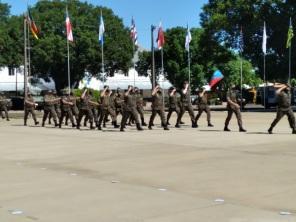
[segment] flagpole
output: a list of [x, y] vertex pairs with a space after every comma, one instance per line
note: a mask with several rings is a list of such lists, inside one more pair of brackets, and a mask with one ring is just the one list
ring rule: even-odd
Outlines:
[[291, 45], [289, 48], [289, 70], [288, 83], [290, 83], [291, 79]]
[[27, 26], [27, 43], [28, 49], [27, 47], [28, 53], [27, 57], [28, 55], [28, 76], [31, 76], [31, 52], [30, 37], [30, 29], [29, 24], [27, 24], [28, 28]]
[[135, 88], [135, 59], [134, 61], [135, 53], [135, 44], [134, 40], [132, 40], [133, 42], [133, 64], [134, 72], [133, 70], [134, 78], [134, 84], [133, 84]]
[[69, 41], [67, 37], [67, 45], [68, 59], [68, 81], [69, 93], [69, 95], [71, 91], [71, 87], [70, 74], [70, 60], [69, 45]]
[[156, 84], [155, 69], [155, 59], [154, 50], [155, 52], [154, 45], [154, 34], [155, 26], [153, 25], [151, 25], [151, 44], [152, 60], [152, 66], [151, 70], [152, 78], [152, 89], [154, 89]]
[[241, 99], [240, 103], [241, 107], [241, 111], [243, 107], [242, 108], [243, 102], [243, 94], [242, 96], [243, 92], [243, 62], [242, 55], [241, 53], [240, 70], [240, 85], [241, 97], [240, 95]]
[[[25, 103], [26, 98], [27, 100], [27, 15], [25, 15], [24, 24], [24, 105]], [[25, 105], [24, 107], [25, 110]]]
[[266, 89], [267, 85], [266, 80], [266, 56], [264, 52], [263, 61], [264, 59], [264, 65], [263, 63], [264, 68], [263, 66], [264, 70], [263, 68], [264, 74], [264, 93], [263, 91], [264, 94], [264, 98], [263, 96], [264, 100], [263, 102], [264, 106], [264, 110], [266, 107]]
[[102, 64], [102, 71], [103, 83], [103, 87], [105, 84], [105, 76], [104, 71], [105, 73], [104, 66], [104, 45], [102, 42], [101, 46], [101, 50]]
[[189, 77], [188, 75], [189, 85], [189, 92], [191, 96], [191, 67], [190, 54], [190, 50], [188, 46], [188, 69], [189, 69], [188, 73]]
[[161, 66], [162, 68], [161, 69], [162, 79], [163, 77], [162, 82], [162, 98], [163, 102], [162, 100], [163, 104], [164, 107], [164, 65], [163, 56], [164, 58], [163, 53], [163, 46], [161, 49]]

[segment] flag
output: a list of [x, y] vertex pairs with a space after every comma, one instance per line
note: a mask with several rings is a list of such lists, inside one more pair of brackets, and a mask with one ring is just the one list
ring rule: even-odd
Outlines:
[[187, 24], [187, 31], [185, 43], [185, 47], [186, 51], [188, 51], [189, 53], [190, 43], [192, 39], [191, 33], [189, 28]]
[[71, 42], [73, 42], [74, 39], [73, 38], [72, 27], [68, 12], [68, 9], [66, 9], [66, 23], [65, 21], [66, 25], [67, 39], [67, 40]]
[[291, 47], [291, 43], [292, 39], [294, 36], [292, 22], [291, 17], [290, 19], [290, 23], [288, 31], [287, 38], [286, 48], [290, 48]]
[[137, 33], [135, 22], [133, 17], [132, 19], [131, 24], [131, 30], [130, 28], [131, 32], [130, 35], [132, 40], [135, 45], [136, 45], [138, 44]]
[[264, 21], [263, 35], [262, 48], [263, 53], [266, 55], [267, 49], [267, 38], [266, 29], [266, 25]]
[[165, 39], [164, 34], [162, 27], [162, 25], [160, 22], [158, 30], [158, 34], [157, 41], [158, 49], [162, 49], [165, 43]]
[[34, 38], [38, 40], [40, 38], [38, 37], [39, 31], [32, 16], [30, 12], [30, 9], [28, 8], [27, 22], [30, 28], [31, 32], [34, 37]]
[[213, 75], [211, 79], [210, 84], [209, 84], [211, 88], [212, 88], [220, 82], [224, 77], [220, 70], [216, 70]]
[[99, 41], [101, 44], [102, 46], [104, 43], [104, 36], [105, 28], [103, 19], [102, 12], [101, 13], [100, 19], [99, 34]]

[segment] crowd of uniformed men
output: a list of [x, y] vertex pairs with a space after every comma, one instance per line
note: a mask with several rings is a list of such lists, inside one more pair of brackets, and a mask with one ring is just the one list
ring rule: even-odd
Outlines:
[[[55, 127], [61, 128], [63, 124], [68, 125], [69, 119], [73, 127], [80, 129], [83, 119], [83, 126], [89, 125], [90, 129], [96, 129], [101, 130], [105, 127], [109, 117], [111, 117], [114, 128], [120, 128], [121, 132], [130, 124], [135, 122], [137, 130], [143, 130], [142, 126], [147, 126], [144, 119], [144, 104], [143, 97], [140, 90], [136, 87], [130, 86], [124, 92], [118, 89], [114, 92], [106, 85], [100, 94], [100, 98], [97, 102], [89, 89], [85, 89], [80, 97], [77, 97], [67, 90], [62, 91], [63, 96], [59, 97], [55, 91], [48, 91], [44, 96], [44, 112], [42, 120], [42, 126], [44, 127], [48, 119], [49, 124], [53, 120]], [[167, 117], [165, 114], [165, 109], [163, 99], [162, 90], [158, 84], [152, 91], [152, 111], [148, 125], [148, 129], [152, 130], [154, 120], [157, 114], [161, 117], [161, 124], [164, 130], [169, 130], [168, 125], [170, 125], [169, 121], [172, 113], [176, 111], [177, 117], [175, 127], [180, 128], [182, 118], [186, 110], [189, 114], [192, 128], [197, 128], [199, 118], [204, 111], [207, 115], [208, 127], [213, 127], [211, 120], [211, 114], [205, 89], [198, 90], [198, 114], [195, 116], [190, 96], [189, 82], [185, 82], [180, 92], [180, 101], [177, 96], [177, 88], [171, 87], [168, 92], [169, 100]], [[296, 134], [295, 119], [291, 104], [291, 88], [289, 84], [282, 84], [276, 83], [274, 86], [277, 90], [278, 101], [277, 114], [268, 131], [271, 134], [274, 127], [284, 115], [288, 116], [289, 123], [293, 134]], [[224, 131], [230, 131], [228, 126], [234, 112], [236, 116], [240, 132], [247, 132], [243, 127], [240, 106], [240, 99], [234, 85], [228, 91], [226, 96], [227, 100], [227, 108], [228, 114], [225, 122]], [[25, 100], [24, 123], [25, 127], [30, 113], [36, 125], [39, 124], [36, 117], [35, 110], [37, 105], [29, 91]], [[5, 97], [1, 92], [0, 97], [0, 109], [2, 117], [9, 120]], [[122, 116], [120, 125], [116, 120], [119, 114]], [[2, 112], [4, 110], [5, 117]]]

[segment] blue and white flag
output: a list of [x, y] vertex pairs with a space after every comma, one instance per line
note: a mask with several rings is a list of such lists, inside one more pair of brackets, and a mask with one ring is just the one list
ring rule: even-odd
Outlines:
[[99, 41], [102, 46], [104, 43], [104, 36], [105, 28], [103, 19], [102, 12], [100, 18], [99, 35]]
[[185, 43], [185, 47], [186, 51], [188, 51], [189, 53], [190, 43], [192, 39], [191, 33], [189, 28], [187, 25], [187, 31]]
[[266, 55], [267, 51], [267, 38], [266, 29], [266, 25], [264, 21], [263, 35], [262, 48], [263, 53]]

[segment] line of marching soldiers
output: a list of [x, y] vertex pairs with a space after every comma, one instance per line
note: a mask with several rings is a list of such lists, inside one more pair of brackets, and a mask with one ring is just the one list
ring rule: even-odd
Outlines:
[[[55, 126], [61, 128], [65, 118], [65, 125], [68, 125], [68, 120], [70, 120], [73, 127], [80, 129], [82, 120], [84, 116], [84, 127], [89, 121], [90, 129], [95, 129], [102, 130], [102, 124], [104, 128], [110, 115], [114, 128], [119, 128], [122, 132], [131, 122], [135, 122], [137, 130], [143, 130], [142, 126], [147, 126], [144, 119], [143, 97], [140, 91], [137, 87], [129, 86], [123, 93], [118, 90], [114, 93], [106, 85], [101, 93], [99, 101], [95, 101], [91, 91], [85, 89], [79, 99], [65, 89], [62, 97], [58, 97], [55, 92], [48, 91], [44, 97], [44, 114], [42, 120], [42, 126], [44, 127], [47, 119], [53, 119]], [[185, 112], [188, 112], [191, 120], [192, 128], [197, 128], [199, 118], [204, 111], [207, 115], [208, 127], [213, 127], [211, 120], [211, 115], [205, 88], [198, 91], [198, 114], [195, 116], [190, 96], [189, 86], [188, 82], [184, 82], [183, 86], [180, 92], [180, 103], [178, 99], [176, 88], [172, 87], [169, 90], [169, 108], [167, 118], [165, 115], [165, 109], [163, 99], [162, 90], [159, 85], [156, 85], [152, 92], [152, 111], [148, 125], [148, 129], [152, 130], [154, 120], [157, 114], [160, 116], [162, 126], [164, 130], [169, 130], [168, 126], [170, 118], [173, 112], [176, 112], [177, 116], [175, 127], [180, 128], [182, 118]], [[287, 84], [277, 84], [273, 86], [277, 88], [278, 102], [277, 116], [268, 131], [271, 134], [274, 127], [284, 115], [288, 116], [289, 123], [293, 134], [296, 134], [295, 117], [291, 105], [291, 87]], [[234, 113], [236, 116], [240, 132], [247, 132], [243, 127], [242, 116], [240, 110], [240, 99], [234, 84], [228, 91], [226, 96], [227, 100], [227, 117], [225, 121], [224, 131], [231, 131], [228, 127]], [[27, 125], [27, 120], [30, 113], [31, 113], [36, 125], [40, 123], [36, 119], [35, 111], [36, 105], [31, 94], [29, 92], [25, 103], [24, 125]], [[118, 114], [122, 114], [121, 122], [118, 126], [117, 118]], [[80, 105], [78, 109], [78, 101]]]

